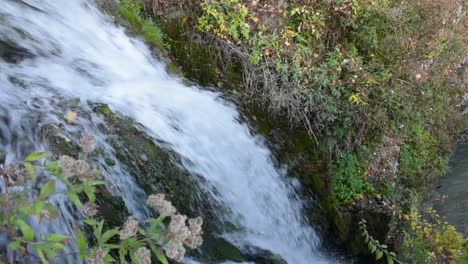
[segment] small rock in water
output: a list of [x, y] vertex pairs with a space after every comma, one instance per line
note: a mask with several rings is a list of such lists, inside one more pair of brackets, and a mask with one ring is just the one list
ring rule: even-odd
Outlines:
[[113, 167], [111, 166], [115, 166], [116, 163], [113, 159], [106, 157], [105, 160], [105, 162], [107, 165]]
[[143, 153], [143, 154], [140, 155], [140, 159], [143, 161], [145, 161], [145, 162], [149, 160], [148, 156], [147, 155]]

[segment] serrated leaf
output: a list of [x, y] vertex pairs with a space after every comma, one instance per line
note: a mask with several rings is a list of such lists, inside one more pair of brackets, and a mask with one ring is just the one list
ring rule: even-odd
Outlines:
[[381, 259], [383, 255], [383, 252], [381, 250], [377, 249], [375, 253], [376, 259], [377, 260]]
[[56, 183], [56, 181], [55, 180], [51, 180], [45, 184], [41, 189], [40, 193], [39, 198], [45, 198], [47, 197], [55, 191]]
[[16, 250], [20, 247], [21, 243], [21, 241], [17, 240], [12, 242], [9, 244], [10, 249], [12, 250]]
[[25, 161], [35, 161], [46, 158], [51, 154], [48, 152], [36, 152], [28, 155], [25, 159]]
[[36, 180], [36, 176], [35, 167], [29, 162], [24, 162], [23, 164], [25, 167], [31, 179], [33, 185], [35, 184]]
[[16, 219], [16, 222], [22, 233], [24, 238], [24, 240], [28, 241], [32, 241], [34, 238], [34, 233], [31, 227], [21, 219]]

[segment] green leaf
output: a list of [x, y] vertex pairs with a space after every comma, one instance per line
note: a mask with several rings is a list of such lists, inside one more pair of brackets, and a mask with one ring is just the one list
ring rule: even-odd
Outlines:
[[49, 171], [54, 170], [54, 171], [59, 169], [59, 163], [58, 161], [55, 161], [47, 163], [45, 167], [47, 171], [48, 170]]
[[32, 153], [27, 156], [25, 160], [26, 161], [35, 161], [46, 158], [51, 155], [50, 154], [49, 152], [35, 152], [37, 153]]
[[154, 244], [151, 243], [149, 244], [151, 249], [158, 259], [162, 264], [170, 264], [165, 256]]
[[67, 185], [67, 187], [72, 188], [73, 186], [73, 185], [68, 179], [63, 176], [61, 172], [56, 172], [58, 173], [52, 173], [52, 175], [56, 176], [58, 179]]
[[104, 222], [104, 220], [103, 220], [99, 222], [97, 226], [97, 228], [95, 228], [93, 233], [94, 233], [95, 236], [98, 240], [101, 236]]
[[100, 241], [101, 243], [105, 243], [111, 238], [118, 234], [117, 230], [113, 229], [106, 231], [101, 237]]
[[68, 192], [68, 197], [77, 207], [82, 208], [83, 206], [83, 205], [80, 199], [76, 193], [72, 192]]
[[[61, 243], [55, 242], [56, 243], [52, 243], [48, 246], [52, 249], [60, 251], [64, 250], [66, 247], [65, 245]], [[49, 253], [47, 254], [50, 258], [51, 257]]]
[[50, 203], [46, 203], [44, 206], [44, 209], [47, 210], [48, 214], [47, 219], [55, 219], [59, 216], [59, 212], [57, 207]]
[[12, 250], [16, 250], [20, 247], [21, 241], [17, 240], [12, 242], [9, 244], [10, 249]]
[[77, 227], [75, 225], [74, 230], [74, 232], [76, 236], [76, 243], [77, 249], [78, 249], [80, 254], [80, 258], [84, 258], [86, 257], [86, 253], [87, 247], [88, 247], [86, 238], [82, 231]]
[[36, 248], [37, 254], [38, 254], [40, 259], [43, 264], [49, 264], [49, 263], [44, 254], [42, 249], [38, 248]]
[[23, 164], [25, 167], [31, 178], [32, 184], [35, 184], [36, 180], [36, 176], [35, 167], [29, 162], [24, 162]]
[[96, 199], [94, 192], [95, 192], [95, 188], [93, 186], [87, 185], [84, 187], [84, 191], [88, 198], [90, 203], [94, 203]]
[[49, 241], [60, 242], [64, 241], [69, 240], [70, 237], [65, 235], [59, 234], [51, 234], [47, 236], [46, 239], [47, 240]]
[[97, 221], [91, 219], [87, 219], [83, 221], [85, 222], [85, 223], [91, 226], [95, 225], [96, 223], [97, 225]]
[[104, 258], [104, 262], [105, 264], [109, 264], [116, 263], [116, 262], [113, 257], [109, 254], [106, 254]]
[[90, 181], [86, 184], [92, 186], [100, 185], [104, 185], [105, 183], [105, 181], [97, 180], [94, 180]]
[[125, 258], [127, 254], [127, 250], [123, 247], [122, 246], [119, 250], [119, 254], [120, 262], [123, 263], [125, 262]]
[[55, 180], [51, 180], [45, 184], [41, 189], [40, 193], [39, 198], [44, 198], [48, 197], [51, 193], [55, 191], [56, 183], [56, 181]]
[[375, 253], [376, 259], [377, 260], [381, 259], [383, 255], [383, 252], [381, 250], [377, 249]]
[[374, 253], [375, 252], [377, 248], [376, 247], [373, 243], [370, 242], [368, 245], [371, 252], [372, 253]]
[[389, 255], [387, 255], [387, 263], [390, 264], [394, 264], [394, 262], [393, 258]]
[[141, 235], [146, 236], [147, 234], [147, 232], [142, 228], [138, 228], [138, 230]]
[[20, 229], [23, 235], [24, 239], [24, 240], [28, 241], [32, 241], [34, 238], [34, 233], [30, 226], [27, 224], [21, 219], [16, 219], [16, 222]]

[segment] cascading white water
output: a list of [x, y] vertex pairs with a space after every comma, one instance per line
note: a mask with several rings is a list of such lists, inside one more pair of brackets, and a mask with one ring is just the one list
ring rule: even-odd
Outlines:
[[[239, 121], [239, 115], [233, 105], [221, 99], [219, 94], [184, 85], [181, 81], [166, 73], [164, 65], [153, 58], [148, 48], [139, 40], [127, 37], [123, 29], [112, 24], [89, 2], [82, 0], [34, 0], [24, 1], [0, 0], [0, 40], [12, 42], [34, 54], [33, 58], [24, 60], [17, 64], [6, 63], [0, 60], [0, 103], [14, 109], [13, 113], [24, 115], [21, 104], [35, 98], [50, 100], [57, 95], [69, 98], [80, 98], [84, 108], [88, 101], [106, 103], [113, 109], [132, 117], [144, 126], [154, 138], [167, 142], [173, 150], [181, 156], [187, 169], [204, 178], [205, 188], [212, 191], [214, 198], [230, 210], [230, 214], [224, 216], [241, 227], [243, 231], [225, 234], [226, 238], [240, 246], [254, 246], [280, 255], [291, 264], [331, 263], [316, 250], [320, 240], [301, 215], [302, 205], [294, 191], [293, 182], [285, 178], [284, 172], [274, 167], [269, 150], [262, 144], [261, 139], [251, 134], [247, 126]], [[122, 196], [133, 214], [145, 214], [143, 207], [138, 207], [141, 191], [119, 167], [114, 171], [105, 173], [108, 180]], [[15, 87], [10, 76], [20, 76], [27, 89]], [[56, 113], [51, 109], [47, 113], [52, 116]], [[22, 3], [27, 2], [32, 8]]]

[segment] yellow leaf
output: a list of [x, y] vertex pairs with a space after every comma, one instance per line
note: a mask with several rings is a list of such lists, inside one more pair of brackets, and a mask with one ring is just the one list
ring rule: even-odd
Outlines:
[[73, 111], [70, 111], [70, 110], [66, 113], [65, 118], [65, 119], [68, 123], [72, 124], [70, 123], [73, 123], [77, 116], [77, 113]]

